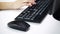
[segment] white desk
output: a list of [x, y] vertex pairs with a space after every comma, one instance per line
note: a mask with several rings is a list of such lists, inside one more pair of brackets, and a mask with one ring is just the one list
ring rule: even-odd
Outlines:
[[16, 18], [23, 10], [24, 9], [21, 10], [6, 10], [0, 11], [0, 34], [60, 34], [60, 21], [55, 20], [52, 16], [53, 15], [49, 15], [49, 13], [44, 20], [40, 23], [39, 24], [37, 23], [26, 22], [30, 24], [30, 29], [26, 32], [21, 31], [9, 28], [7, 25], [9, 22], [14, 20], [14, 18]]

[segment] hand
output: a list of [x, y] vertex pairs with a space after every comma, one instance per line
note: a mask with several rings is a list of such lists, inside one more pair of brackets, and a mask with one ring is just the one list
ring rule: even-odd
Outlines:
[[37, 0], [18, 0], [15, 2], [0, 2], [0, 9], [17, 9], [22, 7], [23, 6], [27, 5], [28, 6], [33, 6], [31, 5], [36, 4], [35, 1]]

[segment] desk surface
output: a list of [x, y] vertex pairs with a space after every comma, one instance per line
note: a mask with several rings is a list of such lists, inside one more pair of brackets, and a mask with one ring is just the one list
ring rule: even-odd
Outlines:
[[49, 13], [41, 23], [36, 23], [26, 22], [30, 24], [30, 29], [26, 32], [15, 30], [8, 27], [7, 25], [9, 22], [14, 20], [14, 18], [16, 18], [24, 9], [20, 10], [6, 10], [0, 11], [0, 34], [60, 34], [60, 21], [55, 20], [52, 16], [53, 15], [49, 15]]

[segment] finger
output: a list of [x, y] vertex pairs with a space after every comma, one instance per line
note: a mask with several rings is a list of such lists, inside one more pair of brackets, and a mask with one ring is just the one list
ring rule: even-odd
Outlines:
[[33, 0], [28, 2], [32, 4], [32, 5], [37, 3]]
[[30, 3], [26, 5], [31, 6], [33, 5]]
[[36, 2], [32, 2], [32, 4], [36, 4]]
[[28, 4], [26, 5], [28, 6], [32, 6], [32, 4], [30, 3]]
[[24, 2], [24, 4], [23, 2], [24, 6], [32, 6], [32, 4], [28, 2]]

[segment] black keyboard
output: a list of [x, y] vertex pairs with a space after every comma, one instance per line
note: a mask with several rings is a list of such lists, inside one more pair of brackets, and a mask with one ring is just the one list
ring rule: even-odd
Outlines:
[[47, 14], [50, 9], [50, 5], [51, 7], [53, 3], [53, 0], [36, 0], [36, 4], [32, 6], [27, 8], [20, 14], [14, 19], [18, 21], [21, 20], [32, 22], [37, 22], [37, 23], [42, 21], [43, 19]]

